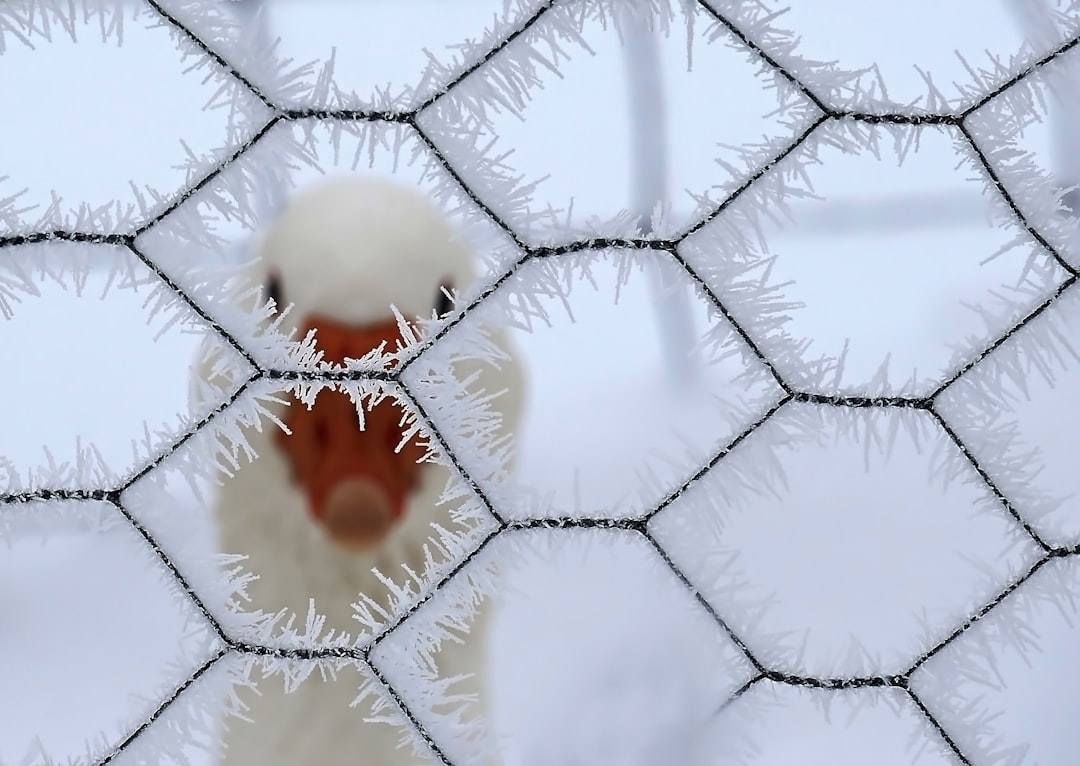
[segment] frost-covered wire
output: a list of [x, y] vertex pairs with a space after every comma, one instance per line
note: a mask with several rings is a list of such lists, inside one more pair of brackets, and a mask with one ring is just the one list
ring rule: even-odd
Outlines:
[[[1048, 373], [1073, 350], [1060, 318], [1074, 309], [1078, 269], [1064, 249], [1067, 236], [1043, 215], [1056, 204], [1046, 178], [996, 128], [1030, 112], [1037, 77], [1078, 43], [1073, 29], [1042, 55], [977, 72], [977, 85], [957, 99], [946, 98], [928, 78], [925, 99], [904, 108], [885, 99], [872, 72], [849, 72], [799, 56], [796, 36], [782, 29], [765, 2], [702, 2], [696, 5], [714, 35], [755, 61], [789, 109], [792, 134], [743, 149], [748, 175], [717, 200], [702, 198], [698, 218], [682, 232], [639, 233], [628, 217], [597, 223], [590, 234], [552, 243], [543, 233], [563, 223], [559, 211], [531, 208], [534, 180], [520, 178], [493, 147], [489, 115], [520, 112], [542, 69], [558, 69], [568, 46], [582, 44], [585, 21], [620, 17], [624, 1], [512, 3], [451, 61], [432, 61], [416, 86], [398, 92], [344, 93], [335, 85], [332, 60], [321, 68], [277, 60], [265, 39], [234, 46], [248, 31], [203, 2], [146, 0], [144, 13], [169, 31], [193, 66], [220, 80], [223, 103], [239, 112], [225, 147], [190, 159], [183, 188], [162, 197], [139, 191], [135, 206], [65, 209], [60, 200], [33, 214], [19, 206], [19, 195], [0, 196], [0, 311], [6, 316], [35, 288], [24, 259], [59, 247], [107, 247], [117, 252], [117, 274], [134, 273], [152, 288], [155, 312], [181, 316], [207, 334], [202, 356], [206, 384], [192, 392], [200, 405], [179, 434], [147, 434], [137, 469], [119, 476], [88, 450], [72, 465], [53, 462], [27, 475], [5, 464], [0, 495], [0, 537], [11, 538], [42, 522], [27, 510], [50, 504], [87, 504], [133, 530], [208, 636], [184, 681], [164, 694], [145, 722], [115, 742], [94, 744], [88, 760], [149, 759], [141, 742], [164, 748], [211, 729], [197, 695], [212, 678], [231, 688], [230, 707], [243, 714], [235, 690], [256, 663], [292, 687], [312, 673], [357, 666], [365, 677], [361, 700], [375, 697], [373, 715], [400, 726], [416, 750], [448, 764], [456, 731], [454, 716], [434, 711], [439, 682], [425, 661], [433, 645], [461, 631], [477, 594], [495, 589], [487, 558], [498, 539], [533, 530], [614, 530], [647, 547], [675, 581], [702, 604], [740, 653], [748, 674], [732, 700], [775, 686], [836, 693], [885, 689], [942, 740], [954, 760], [966, 764], [1012, 763], [990, 744], [962, 733], [987, 727], [977, 710], [944, 715], [948, 675], [993, 673], [992, 649], [1024, 645], [1025, 636], [997, 623], [1007, 601], [1033, 611], [1066, 579], [1062, 561], [1076, 562], [1080, 547], [1051, 522], [1054, 506], [1021, 490], [1028, 453], [973, 444], [966, 426], [982, 423], [987, 433], [1007, 433], [1010, 425], [969, 409], [971, 386], [997, 391], [1032, 368]], [[452, 376], [453, 352], [499, 360], [472, 320], [529, 265], [542, 276], [531, 289], [566, 298], [557, 276], [561, 256], [614, 250], [661, 251], [702, 294], [775, 388], [775, 401], [654, 507], [629, 518], [547, 515], [511, 519], [482, 488], [505, 464], [504, 446], [493, 442], [491, 399], [466, 394]], [[785, 636], [755, 647], [709, 600], [740, 589], [679, 548], [678, 522], [664, 512], [688, 496], [718, 507], [783, 484], [777, 450], [818, 439], [822, 419], [837, 423], [838, 440], [858, 437], [887, 453], [899, 439], [935, 433], [941, 474], [977, 485], [1019, 542], [1015, 578], [1004, 587], [988, 578], [980, 582], [982, 601], [908, 664], [881, 673], [868, 655], [865, 673], [844, 676], [780, 669], [773, 660]], [[803, 365], [799, 341], [783, 332], [787, 299], [769, 279], [770, 255], [762, 249], [762, 217], [812, 193], [802, 174], [820, 146], [904, 155], [925, 129], [948, 129], [995, 204], [994, 215], [1034, 252], [1015, 294], [1003, 295], [987, 318], [995, 337], [959, 356], [949, 377], [931, 391], [889, 381], [887, 368], [861, 392], [836, 392], [844, 357]], [[245, 436], [252, 428], [273, 427], [273, 405], [289, 394], [306, 401], [328, 387], [348, 390], [358, 404], [389, 389], [407, 406], [409, 426], [429, 434], [433, 457], [454, 470], [447, 496], [466, 498], [473, 537], [443, 531], [436, 553], [404, 582], [388, 579], [391, 603], [357, 602], [360, 637], [325, 636], [319, 616], [251, 614], [241, 608], [248, 577], [236, 561], [226, 561], [226, 580], [214, 582], [183, 547], [183, 532], [156, 499], [167, 496], [166, 474], [211, 474], [255, 457]], [[291, 166], [315, 166], [312, 135], [325, 129], [336, 146], [347, 135], [371, 152], [377, 145], [426, 156], [438, 203], [466, 218], [466, 228], [494, 230], [501, 246], [487, 255], [489, 276], [446, 319], [434, 321], [400, 348], [341, 366], [323, 362], [314, 339], [284, 336], [263, 295], [229, 259], [194, 263], [185, 253], [226, 248], [213, 223], [236, 220], [253, 232]], [[70, 2], [38, 0], [0, 6], [0, 49], [73, 27], [77, 13], [98, 14], [103, 35], [119, 35], [126, 20], [91, 2], [73, 15]], [[947, 649], [968, 631], [986, 641], [986, 666], [950, 668]], [[77, 286], [82, 267], [75, 259], [72, 276], [45, 258], [34, 267]], [[520, 322], [544, 319], [525, 289], [517, 309]], [[394, 632], [416, 639], [410, 665], [395, 654]], [[674, 4], [659, 0], [643, 5], [662, 18], [677, 14]], [[417, 395], [417, 371], [424, 367], [429, 401]], [[26, 763], [47, 763], [46, 754], [30, 753]], [[987, 639], [982, 624], [1001, 631]]]

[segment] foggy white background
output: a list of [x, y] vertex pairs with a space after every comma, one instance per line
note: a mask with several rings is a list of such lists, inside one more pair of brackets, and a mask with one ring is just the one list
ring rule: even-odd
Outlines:
[[[897, 693], [844, 692], [828, 717], [813, 699], [828, 692], [760, 685], [720, 720], [705, 720], [747, 677], [715, 625], [638, 539], [586, 544], [600, 533], [581, 533], [550, 563], [523, 567], [493, 640], [501, 726], [536, 763], [679, 764], [689, 750], [750, 737], [760, 748], [741, 754], [752, 764], [954, 764], [941, 748], [909, 751], [910, 738], [927, 727]], [[784, 454], [790, 486], [749, 509], [734, 502], [728, 522], [752, 560], [746, 571], [776, 573], [770, 582], [729, 586], [777, 604], [768, 617], [746, 627], [748, 643], [805, 650], [772, 663], [790, 673], [834, 662], [834, 676], [860, 663], [815, 647], [836, 637], [835, 654], [845, 653], [843, 627], [828, 629], [855, 599], [863, 604], [860, 639], [878, 661], [921, 651], [909, 628], [923, 616], [939, 640], [1034, 556], [969, 486], [934, 484], [931, 457], [901, 446], [890, 460], [861, 463], [859, 446], [844, 443], [825, 412], [821, 444], [797, 444]], [[979, 349], [992, 339], [970, 305], [1015, 279], [1025, 256], [1015, 252], [984, 262], [1017, 234], [992, 225], [981, 185], [958, 161], [950, 136], [931, 128], [906, 162], [825, 151], [809, 172], [820, 200], [796, 204], [790, 222], [764, 231], [786, 299], [797, 302], [787, 332], [813, 341], [808, 357], [837, 356], [850, 343], [841, 389], [863, 388], [889, 352], [889, 381], [928, 390], [952, 372], [949, 343]], [[519, 488], [550, 497], [563, 513], [609, 514], [650, 507], [685, 479], [779, 398], [764, 377], [737, 378], [756, 363], [738, 355], [702, 367], [692, 388], [677, 388], [669, 376], [644, 273], [634, 273], [615, 304], [614, 270], [599, 262], [598, 289], [578, 280], [571, 296], [575, 322], [552, 300], [553, 327], [515, 336], [529, 374], [530, 411], [519, 441]], [[58, 760], [77, 756], [96, 732], [125, 733], [153, 706], [138, 698], [186, 678], [191, 668], [168, 671], [185, 618], [130, 531], [120, 529], [91, 537], [70, 529], [0, 547], [0, 764], [16, 764], [35, 733]], [[48, 205], [52, 188], [71, 206], [133, 200], [129, 180], [167, 193], [183, 182], [184, 139], [198, 154], [222, 143], [222, 112], [201, 110], [215, 88], [183, 74], [165, 34], [132, 22], [120, 47], [88, 26], [76, 45], [54, 30], [54, 44], [7, 43], [0, 58], [0, 103], [4, 103], [0, 198], [26, 187], [21, 203]], [[186, 405], [188, 367], [200, 338], [146, 319], [145, 290], [106, 289], [104, 269], [92, 273], [80, 295], [47, 282], [1, 319], [0, 454], [21, 472], [44, 463], [44, 446], [61, 461], [73, 459], [77, 435], [123, 475], [136, 465], [131, 444], [146, 424], [173, 428]], [[494, 126], [515, 170], [541, 183], [533, 206], [573, 204], [575, 224], [616, 213], [631, 201], [625, 73], [615, 33], [596, 26], [585, 35], [595, 57], [573, 49], [524, 111], [525, 122], [504, 113]], [[892, 100], [907, 103], [925, 92], [916, 63], [944, 90], [967, 76], [954, 51], [985, 64], [985, 50], [1008, 57], [1023, 37], [1005, 2], [879, 4], [804, 0], [782, 20], [802, 34], [801, 55], [854, 69], [877, 63]], [[322, 60], [335, 45], [337, 81], [360, 92], [416, 77], [425, 54], [475, 34], [503, 4], [477, 1], [433, 2], [323, 2], [276, 2], [271, 19], [285, 57]], [[733, 146], [785, 133], [744, 56], [707, 42], [707, 20], [698, 14], [690, 73], [682, 20], [663, 44], [674, 220], [689, 224], [695, 195], [733, 181], [712, 159]], [[1016, 763], [1065, 766], [1079, 747], [1080, 654], [1075, 615], [1035, 605], [1031, 656], [999, 658], [1000, 684], [981, 691], [1004, 743], [1032, 746]], [[1075, 361], [1053, 390], [1033, 384], [1024, 440], [1042, 446], [1047, 480], [1059, 495], [1078, 488], [1067, 459], [1079, 423]], [[1073, 501], [1048, 522], [1051, 542], [1076, 541], [1079, 510]], [[1023, 141], [1049, 163], [1048, 127], [1033, 127]], [[688, 286], [702, 339], [718, 323]], [[777, 529], [797, 521], [799, 536], [786, 543]], [[742, 396], [748, 417], [731, 416], [730, 404]], [[192, 518], [193, 535], [206, 536], [205, 519]], [[977, 566], [999, 565], [998, 581]], [[674, 520], [660, 529], [678, 539]], [[687, 542], [686, 565], [699, 567]], [[384, 157], [373, 172], [392, 171]]]

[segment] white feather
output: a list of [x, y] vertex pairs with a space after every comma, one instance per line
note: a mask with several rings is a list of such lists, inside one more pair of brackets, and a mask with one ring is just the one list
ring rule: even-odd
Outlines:
[[[290, 202], [264, 232], [250, 276], [256, 285], [276, 273], [292, 324], [302, 326], [305, 317], [317, 315], [339, 322], [362, 324], [392, 320], [391, 305], [407, 316], [430, 316], [439, 287], [447, 282], [462, 290], [476, 278], [471, 256], [455, 239], [454, 230], [427, 200], [411, 190], [382, 181], [352, 178], [327, 181]], [[423, 543], [433, 536], [432, 521], [449, 526], [449, 508], [437, 505], [450, 477], [447, 468], [433, 464], [424, 466], [420, 488], [408, 502], [405, 519], [375, 552], [360, 554], [339, 549], [310, 519], [301, 490], [292, 484], [286, 459], [274, 443], [276, 425], [259, 430], [247, 429], [245, 435], [259, 459], [244, 463], [222, 487], [213, 506], [220, 548], [223, 553], [244, 553], [259, 578], [248, 586], [249, 608], [274, 612], [287, 608], [303, 622], [313, 598], [315, 610], [326, 618], [325, 629], [357, 636], [361, 628], [352, 605], [362, 592], [385, 604], [387, 589], [370, 571], [375, 567], [400, 580], [402, 563], [418, 573], [424, 571]], [[230, 719], [225, 737], [224, 766], [363, 763], [381, 766], [415, 763], [407, 748], [398, 748], [402, 733], [389, 726], [363, 722], [368, 712], [351, 707], [365, 678], [353, 668], [345, 668], [334, 681], [315, 673], [296, 690], [286, 694], [279, 678], [260, 683], [260, 695], [242, 696], [251, 722]], [[476, 370], [481, 376], [472, 387], [507, 392], [496, 400], [505, 433], [514, 431], [522, 410], [521, 373], [511, 356], [510, 363], [460, 365], [461, 380]], [[440, 657], [441, 677], [479, 672], [484, 666], [484, 641], [474, 640], [445, 648]], [[483, 679], [477, 678], [460, 688], [482, 694]], [[481, 611], [472, 629], [482, 632], [487, 620]], [[212, 358], [201, 363], [201, 374], [209, 377]], [[283, 418], [287, 407], [274, 404], [272, 415]], [[494, 332], [496, 343], [508, 350], [505, 338]], [[254, 636], [236, 636], [241, 641], [254, 641]]]

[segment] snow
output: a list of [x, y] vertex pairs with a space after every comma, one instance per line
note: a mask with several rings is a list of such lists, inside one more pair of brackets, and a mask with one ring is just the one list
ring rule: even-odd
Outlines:
[[[806, 677], [900, 672], [1041, 556], [1004, 505], [983, 487], [929, 414], [873, 419], [791, 409], [734, 449], [726, 466], [673, 501], [649, 526], [723, 619], [769, 667]], [[532, 531], [500, 549], [516, 556], [493, 636], [495, 720], [519, 766], [692, 763], [955, 764], [956, 758], [908, 696], [897, 689], [827, 690], [762, 681], [719, 713], [731, 693], [757, 674], [718, 624], [636, 532], [597, 529]], [[1040, 274], [1019, 297], [1007, 289], [1042, 251], [988, 207], [979, 167], [955, 151], [955, 131], [934, 131], [898, 165], [889, 126], [879, 130], [880, 159], [819, 144], [821, 163], [805, 165], [808, 197], [790, 200], [790, 220], [762, 222], [774, 283], [791, 302], [783, 334], [764, 325], [751, 333], [788, 381], [852, 393], [926, 394], [956, 370], [950, 342], [968, 358], [1045, 300], [1065, 277], [1059, 266]], [[596, 290], [580, 272], [568, 280], [572, 320], [557, 294], [540, 300], [553, 321], [515, 334], [529, 372], [531, 411], [519, 442], [520, 468], [511, 496], [553, 501], [562, 514], [614, 517], [653, 508], [781, 398], [756, 358], [691, 288], [703, 375], [689, 390], [671, 385], [644, 272], [633, 270], [614, 301], [618, 252], [595, 259]], [[159, 561], [123, 521], [100, 530], [69, 523], [41, 540], [34, 506], [0, 514], [0, 670], [0, 765], [17, 764], [35, 736], [57, 760], [82, 754], [96, 733], [127, 733], [214, 651], [203, 622], [164, 582]], [[10, 364], [0, 378], [0, 456], [25, 471], [44, 464], [42, 445], [61, 462], [75, 459], [77, 434], [123, 476], [145, 460], [144, 420], [159, 443], [183, 429], [188, 369], [203, 333], [147, 317], [147, 291], [109, 285], [107, 269], [94, 269], [81, 290], [30, 274], [40, 293], [12, 301], [0, 265], [0, 305], [13, 308], [0, 322], [0, 347]], [[155, 86], [179, 70], [130, 23], [124, 42], [0, 47], [0, 83], [0, 100], [22, 106], [4, 122], [21, 151], [6, 155], [0, 199], [28, 185], [28, 202], [49, 203], [49, 187], [61, 188], [66, 205], [135, 199], [125, 181], [169, 191], [185, 174], [177, 135], [214, 155], [246, 130], [200, 108], [215, 90], [195, 71], [173, 91]], [[911, 686], [978, 765], [1072, 765], [1080, 734], [1069, 721], [1080, 679], [1077, 560], [1076, 556], [1048, 562], [1011, 597], [916, 672]], [[941, 412], [1003, 492], [1052, 546], [1078, 545], [1075, 469], [1070, 470], [1080, 363], [1069, 342], [1079, 323], [1075, 290], [942, 398]], [[572, 226], [610, 219], [630, 201], [626, 103], [614, 33], [592, 24], [594, 57], [574, 47], [526, 107], [493, 118], [509, 164], [529, 181], [550, 173], [529, 206], [493, 206], [512, 220], [573, 203]], [[679, 26], [662, 48], [671, 111], [673, 230], [694, 220], [693, 192], [719, 199], [745, 177], [737, 154], [714, 147], [793, 136], [812, 110], [767, 91], [751, 64], [729, 79], [715, 73], [744, 60], [746, 52], [714, 44], [703, 13], [696, 14], [693, 73], [686, 74], [686, 42]], [[806, 34], [800, 54], [855, 69], [879, 60], [892, 100], [908, 104], [926, 91], [911, 63], [913, 49], [951, 99], [968, 79], [952, 48], [983, 65], [983, 47], [1008, 56], [1022, 37], [1001, 1], [904, 11], [898, 21], [865, 4], [802, 0], [781, 22]], [[304, 62], [337, 44], [336, 77], [362, 95], [410, 79], [426, 60], [421, 43], [437, 51], [499, 15], [527, 17], [533, 5], [458, 0], [453, 14], [439, 14], [433, 1], [406, 15], [392, 2], [366, 4], [363, 28], [344, 3], [281, 4], [272, 21], [290, 33], [284, 53]], [[402, 176], [430, 189], [443, 188], [400, 128], [335, 135], [298, 125], [275, 128], [313, 153], [326, 170], [365, 169]], [[709, 246], [742, 247], [715, 225], [683, 253], [743, 321], [740, 276], [708, 273]], [[1046, 124], [1029, 127], [1022, 144], [1046, 164], [1051, 139]], [[221, 216], [216, 234], [231, 243], [247, 236], [243, 216]], [[487, 257], [496, 275], [516, 253], [506, 242]], [[963, 303], [985, 305], [1003, 295], [989, 326]], [[452, 159], [467, 162], [471, 144], [444, 135]], [[194, 546], [208, 546], [206, 518], [192, 514]], [[496, 241], [482, 222], [466, 220], [467, 238]], [[876, 391], [878, 366], [890, 350], [889, 389]], [[521, 229], [542, 240], [551, 230], [529, 218]], [[240, 172], [210, 184], [205, 199], [230, 186]], [[478, 88], [462, 105], [475, 110], [488, 93]], [[90, 47], [101, 70], [78, 69]], [[112, 749], [99, 741], [89, 744], [92, 762]], [[299, 161], [298, 185], [319, 174]], [[93, 258], [116, 257], [111, 246], [92, 246]], [[739, 540], [738, 551], [707, 542]], [[405, 145], [396, 166], [388, 146]]]

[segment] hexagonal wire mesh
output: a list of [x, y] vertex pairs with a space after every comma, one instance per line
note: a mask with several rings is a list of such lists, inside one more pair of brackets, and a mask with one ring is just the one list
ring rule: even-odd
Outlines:
[[[674, 176], [690, 203], [662, 210], [646, 235], [621, 210], [614, 188], [629, 186], [605, 139], [621, 110], [610, 100], [613, 37], [639, 5], [620, 1], [475, 3], [452, 18], [430, 9], [401, 28], [436, 40], [467, 40], [446, 55], [405, 48], [400, 39], [341, 48], [321, 68], [283, 61], [219, 10], [198, 2], [12, 3], [0, 10], [4, 102], [18, 104], [58, 83], [27, 51], [95, 47], [99, 59], [135, 49], [140, 73], [151, 82], [194, 71], [203, 90], [157, 89], [147, 94], [132, 139], [90, 158], [78, 131], [40, 134], [41, 125], [15, 110], [5, 116], [12, 138], [29, 149], [2, 171], [31, 187], [25, 196], [0, 191], [0, 336], [7, 362], [7, 401], [39, 386], [64, 435], [89, 435], [69, 460], [28, 456], [29, 433], [47, 439], [32, 408], [4, 411], [0, 531], [9, 542], [88, 526], [105, 536], [84, 551], [62, 539], [58, 554], [84, 561], [85, 612], [67, 612], [70, 623], [90, 623], [93, 611], [143, 616], [103, 642], [138, 683], [112, 685], [140, 701], [115, 722], [84, 643], [32, 627], [39, 618], [14, 585], [5, 588], [2, 762], [157, 761], [213, 734], [212, 677], [235, 685], [254, 663], [297, 683], [311, 670], [359, 668], [372, 713], [413, 731], [412, 743], [438, 762], [461, 762], [454, 734], [434, 710], [430, 679], [403, 647], [430, 641], [485, 587], [484, 566], [531, 552], [562, 574], [530, 586], [570, 626], [556, 636], [593, 649], [576, 666], [546, 641], [499, 645], [502, 665], [528, 665], [514, 683], [549, 699], [569, 694], [550, 678], [560, 663], [586, 675], [586, 666], [639, 632], [622, 661], [644, 677], [650, 694], [642, 704], [669, 740], [659, 751], [621, 729], [632, 757], [602, 740], [603, 723], [565, 704], [527, 710], [545, 734], [522, 734], [523, 763], [689, 763], [674, 747], [695, 738], [701, 763], [785, 763], [794, 751], [816, 763], [1069, 764], [1077, 742], [1065, 712], [1080, 702], [1063, 678], [1077, 673], [1080, 516], [1068, 451], [1078, 426], [1075, 222], [1062, 192], [1080, 173], [1029, 145], [1059, 83], [1076, 83], [1078, 12], [1017, 2], [1022, 12], [1047, 11], [995, 47], [983, 69], [958, 54], [950, 71], [952, 45], [978, 50], [982, 24], [928, 27], [918, 16], [812, 0], [783, 18], [767, 2], [648, 3], [664, 30], [685, 30], [694, 64], [670, 97]], [[185, 482], [210, 469], [195, 451], [210, 432], [241, 442], [278, 392], [342, 384], [359, 399], [389, 385], [431, 435], [437, 456], [460, 474], [457, 488], [475, 525], [383, 610], [356, 607], [366, 624], [355, 641], [226, 609], [247, 581], [218, 578], [198, 543], [204, 531], [181, 507]], [[456, 312], [428, 329], [394, 369], [362, 364], [331, 371], [231, 306], [231, 242], [256, 231], [283, 188], [331, 166], [399, 171], [460, 219], [486, 273]], [[454, 381], [424, 377], [451, 349], [478, 349], [477, 327], [517, 328], [546, 439], [523, 440], [518, 471], [504, 480], [488, 453], [481, 408], [458, 400]], [[182, 380], [188, 363], [147, 343], [178, 328], [213, 346], [228, 380], [188, 416], [174, 417], [186, 392], [139, 381], [132, 370]], [[693, 380], [676, 383], [655, 371], [667, 362], [664, 338], [651, 338], [645, 276], [659, 274], [692, 310]], [[109, 354], [102, 333], [121, 334], [126, 310], [162, 323], [140, 352], [139, 368]], [[889, 38], [918, 39], [929, 68], [906, 81], [888, 62], [875, 65]], [[99, 286], [104, 297], [127, 289], [147, 297], [92, 322], [85, 307], [59, 308]], [[84, 71], [63, 99], [69, 124], [92, 109], [106, 75]], [[164, 412], [128, 457], [108, 447], [103, 433], [139, 428], [136, 409]], [[81, 706], [26, 701], [17, 711], [10, 690], [99, 690]], [[93, 187], [47, 192], [62, 165], [101, 161]], [[557, 77], [582, 51], [610, 67], [579, 67], [572, 78], [587, 100], [558, 102]], [[158, 646], [132, 664], [123, 648], [164, 624], [180, 652]], [[102, 733], [74, 744], [50, 733], [41, 717], [80, 718], [84, 731]], [[41, 559], [17, 546], [3, 573], [42, 582]], [[133, 549], [155, 566], [119, 577], [139, 586], [118, 594], [109, 561], [129, 562]], [[171, 124], [199, 114], [197, 134], [217, 139], [169, 148]], [[637, 692], [602, 666], [590, 679], [629, 706]], [[13, 666], [29, 647], [73, 664]], [[36, 598], [59, 600], [63, 577], [46, 572]], [[401, 44], [398, 79], [380, 85], [390, 64], [377, 56]], [[582, 285], [619, 298], [619, 308], [581, 297]], [[1033, 711], [1023, 700], [1053, 688], [1060, 698]], [[124, 163], [148, 169], [141, 188], [125, 182]], [[931, 65], [956, 77], [948, 96], [929, 74]], [[41, 337], [64, 349], [59, 360], [41, 359]], [[573, 624], [597, 609], [617, 626]], [[77, 289], [35, 305], [50, 283]], [[538, 636], [548, 624], [534, 615], [518, 637]], [[593, 593], [572, 572], [615, 585]], [[651, 635], [634, 610], [668, 626]], [[106, 416], [86, 402], [122, 399]], [[589, 343], [574, 346], [574, 327], [587, 327]]]

